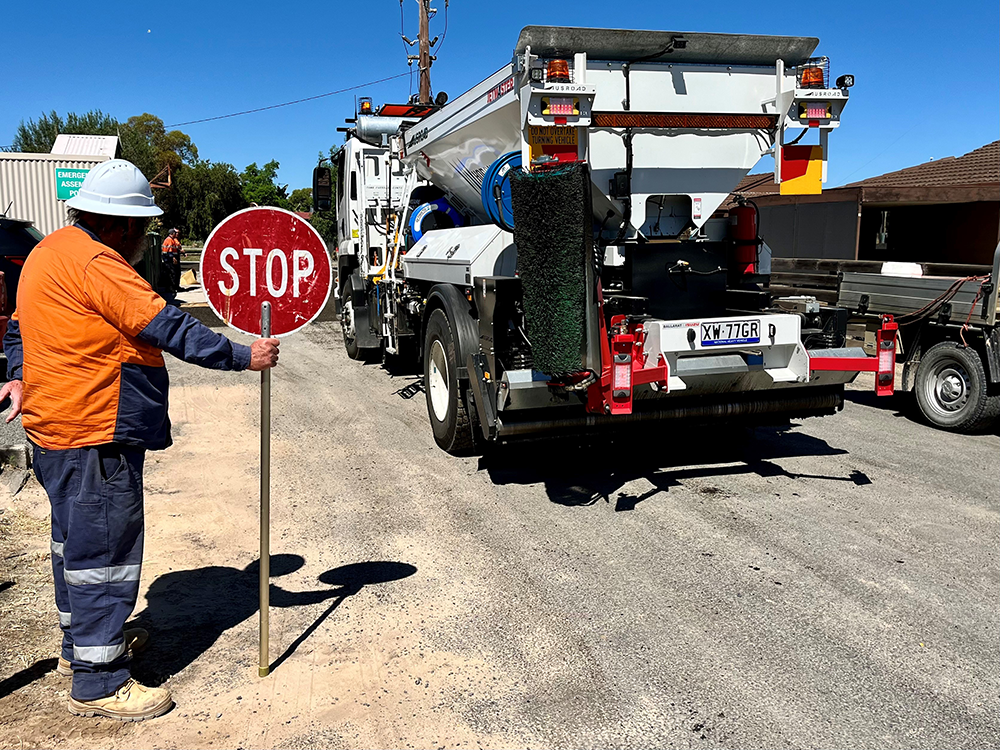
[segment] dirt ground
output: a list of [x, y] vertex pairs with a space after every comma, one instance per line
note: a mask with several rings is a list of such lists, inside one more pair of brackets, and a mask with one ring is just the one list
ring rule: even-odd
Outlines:
[[335, 322], [325, 321], [286, 341], [275, 377], [270, 677], [257, 676], [258, 389], [256, 377], [204, 371], [170, 360], [175, 446], [148, 456], [146, 475], [146, 554], [135, 621], [151, 630], [151, 645], [133, 666], [140, 681], [169, 686], [178, 705], [161, 719], [134, 725], [73, 717], [65, 710], [69, 681], [53, 672], [59, 638], [49, 576], [46, 498], [34, 480], [14, 499], [0, 498], [0, 748], [356, 748], [679, 747], [966, 748], [1000, 746], [996, 549], [1000, 538], [998, 435], [954, 436], [928, 429], [859, 390], [841, 415], [756, 433], [751, 442], [729, 445], [715, 433], [666, 437], [642, 451], [543, 446], [496, 459], [452, 458], [435, 448], [417, 378], [346, 359]]
[[[450, 691], [473, 690], [480, 681], [503, 684], [505, 678], [474, 657], [426, 649], [412, 634], [422, 621], [422, 613], [396, 596], [398, 582], [417, 571], [411, 564], [381, 560], [362, 547], [346, 557], [323, 549], [309, 549], [309, 562], [290, 550], [298, 502], [276, 510], [272, 534], [271, 653], [273, 672], [265, 681], [258, 678], [258, 472], [257, 391], [251, 374], [237, 382], [189, 385], [174, 374], [171, 398], [175, 445], [166, 452], [148, 454], [145, 482], [147, 532], [142, 591], [133, 622], [150, 629], [155, 646], [134, 662], [133, 673], [142, 683], [171, 687], [178, 702], [173, 712], [153, 722], [131, 724], [74, 717], [66, 709], [69, 680], [54, 673], [60, 635], [54, 620], [49, 554], [47, 499], [34, 477], [1, 515], [0, 626], [4, 664], [0, 676], [0, 749], [44, 748], [459, 747], [498, 746], [503, 743], [451, 720], [432, 720], [447, 710]], [[306, 477], [292, 478], [296, 452], [308, 449], [276, 435], [272, 446], [275, 470], [289, 469], [276, 492], [276, 503], [299, 492], [318, 493], [331, 505], [356, 489], [345, 475], [343, 487], [313, 487]], [[345, 450], [329, 444], [324, 449], [334, 465], [349, 465], [351, 474], [372, 469], [367, 460], [356, 466]], [[296, 607], [294, 621], [285, 615]]]

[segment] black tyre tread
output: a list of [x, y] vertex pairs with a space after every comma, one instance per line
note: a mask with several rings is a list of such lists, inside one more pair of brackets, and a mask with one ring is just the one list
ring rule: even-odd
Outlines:
[[455, 437], [450, 452], [457, 455], [466, 455], [472, 452], [475, 446], [475, 442], [473, 432], [473, 427], [465, 399], [463, 395], [459, 392], [458, 401], [456, 430]]
[[996, 396], [987, 396], [985, 400], [986, 402], [980, 415], [976, 431], [990, 429], [1000, 418], [1000, 395]]
[[[461, 353], [458, 348], [458, 341], [447, 313], [440, 308], [431, 312], [428, 318], [427, 332], [431, 330], [431, 319], [440, 318], [450, 340], [451, 348], [455, 355], [455, 362], [449, 361], [449, 380], [454, 377], [456, 392], [455, 427], [449, 444], [444, 444], [435, 436], [435, 440], [442, 449], [453, 455], [468, 455], [476, 447], [469, 412], [461, 386], [454, 373], [458, 366], [457, 360]], [[426, 383], [430, 359], [428, 349], [429, 334], [425, 334], [424, 351], [424, 375]], [[426, 397], [429, 419], [435, 420], [430, 402], [430, 389], [426, 388]], [[449, 347], [445, 346], [447, 357]]]
[[[448, 452], [457, 455], [465, 455], [471, 452], [474, 447], [474, 439], [469, 411], [460, 384], [456, 383], [457, 389], [456, 427], [454, 438]], [[458, 359], [460, 352], [458, 348], [458, 338], [452, 328], [452, 324], [446, 313], [442, 310], [449, 333], [452, 339], [452, 343], [456, 353], [456, 367], [459, 366]]]
[[[986, 395], [987, 379], [981, 358], [975, 350], [950, 341], [935, 344], [921, 358], [916, 378], [915, 389], [917, 404], [925, 419], [933, 425], [941, 429], [964, 433], [974, 433], [989, 427], [1000, 417], [1000, 396], [990, 396]], [[978, 381], [978, 399], [965, 419], [952, 425], [942, 424], [934, 419], [934, 413], [924, 402], [924, 385], [930, 365], [942, 357], [948, 357], [957, 361], [970, 371], [970, 376]]]
[[[341, 309], [338, 314], [338, 318], [341, 324], [342, 331], [346, 353], [351, 360], [367, 362], [370, 361], [378, 350], [373, 348], [363, 348], [357, 345], [357, 337], [352, 341], [347, 340], [346, 331], [343, 324], [343, 305], [341, 301]], [[345, 295], [352, 295], [353, 291], [353, 282], [349, 279], [345, 284], [341, 296], [341, 300], [345, 299]], [[357, 321], [355, 318], [355, 326], [357, 326]]]

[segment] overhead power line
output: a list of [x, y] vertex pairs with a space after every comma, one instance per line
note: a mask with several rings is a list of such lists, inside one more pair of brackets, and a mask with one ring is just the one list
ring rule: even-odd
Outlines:
[[409, 76], [411, 72], [406, 72], [326, 93], [295, 100], [233, 113], [177, 123], [167, 126], [171, 128], [219, 120], [270, 110], [315, 100], [375, 85], [389, 81]]

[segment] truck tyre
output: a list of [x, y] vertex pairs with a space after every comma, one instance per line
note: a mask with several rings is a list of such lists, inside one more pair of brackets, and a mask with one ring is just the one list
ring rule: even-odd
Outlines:
[[935, 426], [944, 429], [959, 432], [975, 432], [990, 426], [1000, 414], [1000, 396], [987, 396], [987, 380], [981, 358], [975, 350], [952, 342], [941, 342], [930, 348], [920, 360], [916, 377], [915, 389], [918, 405], [925, 418]]
[[366, 360], [371, 357], [374, 350], [358, 346], [356, 334], [356, 322], [354, 313], [353, 296], [354, 292], [353, 285], [353, 280], [349, 278], [345, 284], [340, 296], [340, 322], [344, 338], [345, 348], [349, 358], [355, 360]]
[[441, 309], [436, 309], [431, 312], [426, 325], [424, 343], [424, 377], [426, 400], [429, 418], [432, 425], [435, 441], [440, 448], [454, 455], [461, 455], [469, 452], [474, 446], [472, 427], [458, 377], [458, 356], [457, 339], [447, 314]]

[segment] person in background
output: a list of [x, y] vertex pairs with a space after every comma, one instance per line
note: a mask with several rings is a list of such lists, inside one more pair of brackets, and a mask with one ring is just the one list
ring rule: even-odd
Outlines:
[[180, 283], [181, 267], [180, 263], [182, 246], [178, 237], [180, 232], [175, 228], [171, 228], [168, 233], [167, 237], [162, 244], [162, 268], [166, 275], [166, 281], [164, 285], [171, 297], [176, 296], [180, 289]]
[[146, 688], [130, 677], [130, 659], [149, 638], [143, 630], [123, 630], [138, 598], [144, 535], [143, 470], [146, 451], [166, 449], [172, 444], [168, 407], [168, 376], [162, 350], [193, 364], [218, 370], [265, 370], [278, 362], [278, 339], [258, 339], [250, 347], [232, 342], [173, 305], [168, 305], [131, 266], [142, 258], [148, 219], [161, 214], [143, 174], [127, 160], [110, 160], [89, 171], [78, 194], [67, 202], [72, 224], [45, 237], [27, 257], [18, 290], [16, 307], [3, 340], [10, 380], [0, 390], [0, 400], [11, 397], [9, 422], [19, 414], [33, 448], [35, 474], [51, 504], [51, 556], [59, 621], [63, 636], [58, 672], [73, 675], [68, 708], [74, 714], [134, 721], [161, 716], [174, 704], [167, 688]]

